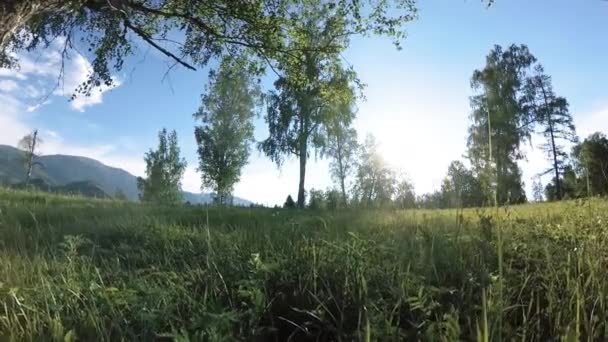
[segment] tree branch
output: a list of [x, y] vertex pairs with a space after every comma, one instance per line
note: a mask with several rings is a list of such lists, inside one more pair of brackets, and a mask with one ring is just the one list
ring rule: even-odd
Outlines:
[[531, 121], [530, 121], [518, 127], [517, 126], [517, 131], [518, 131], [530, 125], [538, 122], [537, 120], [533, 120]]
[[130, 29], [149, 44], [164, 54], [183, 66], [191, 70], [196, 71], [197, 69], [184, 61], [175, 55], [171, 52], [165, 49], [159, 45], [154, 41], [152, 37], [151, 37], [141, 29], [137, 27], [132, 25], [129, 21], [125, 19], [124, 23], [126, 27]]

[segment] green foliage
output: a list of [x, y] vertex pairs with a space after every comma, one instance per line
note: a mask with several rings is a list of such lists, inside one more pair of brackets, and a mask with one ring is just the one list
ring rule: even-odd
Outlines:
[[533, 198], [534, 202], [542, 202], [544, 198], [543, 193], [543, 188], [540, 177], [535, 177], [532, 184], [532, 188]]
[[361, 146], [360, 151], [359, 164], [356, 172], [355, 185], [353, 191], [356, 202], [360, 205], [368, 207], [374, 207], [385, 206], [391, 204], [396, 189], [397, 181], [394, 171], [388, 166], [383, 158], [380, 154], [379, 147], [374, 136], [370, 134], [366, 138], [364, 145]]
[[486, 66], [481, 70], [475, 70], [471, 80], [471, 87], [479, 93], [471, 97], [472, 110], [468, 141], [468, 156], [476, 175], [481, 181], [489, 203], [493, 203], [495, 195], [498, 204], [526, 202], [525, 194], [517, 161], [524, 157], [520, 149], [521, 143], [530, 138], [532, 127], [529, 123], [533, 120], [523, 104], [525, 92], [526, 78], [530, 68], [536, 60], [525, 45], [512, 45], [505, 49], [496, 45], [486, 58]]
[[395, 195], [394, 202], [397, 208], [406, 209], [416, 208], [416, 198], [414, 186], [412, 182], [403, 174], [397, 182], [395, 188]]
[[585, 193], [590, 196], [595, 195], [608, 195], [608, 139], [604, 133], [596, 132], [588, 137], [582, 142], [573, 148], [573, 157], [578, 176], [582, 179], [585, 185]]
[[[341, 190], [342, 200], [344, 204], [348, 204], [347, 189], [347, 178], [353, 174], [357, 165], [357, 155], [359, 147], [357, 140], [357, 133], [355, 129], [348, 126], [350, 121], [346, 122], [337, 120], [328, 125], [328, 141], [324, 151], [331, 157], [329, 168], [332, 179]], [[343, 109], [350, 111], [350, 106]]]
[[534, 70], [535, 74], [527, 79], [525, 87], [524, 106], [525, 110], [530, 112], [535, 122], [542, 127], [542, 133], [546, 141], [541, 147], [547, 154], [552, 165], [545, 173], [554, 172], [555, 193], [552, 197], [561, 199], [565, 193], [560, 177], [566, 163], [567, 155], [562, 144], [564, 142], [576, 142], [577, 140], [573, 119], [568, 109], [568, 103], [566, 99], [562, 97], [557, 97], [554, 92], [551, 81], [551, 77], [546, 74], [542, 66], [539, 63]]
[[21, 139], [18, 143], [18, 148], [23, 151], [23, 163], [25, 171], [25, 186], [28, 186], [32, 177], [33, 168], [36, 164], [43, 165], [39, 163], [34, 160], [38, 157], [38, 152], [39, 144], [43, 142], [38, 135], [38, 130], [34, 130], [32, 133], [28, 134]]
[[255, 108], [260, 104], [261, 96], [260, 86], [255, 82], [251, 70], [247, 70], [247, 61], [244, 57], [232, 58], [227, 57], [222, 62], [217, 73], [211, 71], [209, 79], [210, 85], [202, 96], [201, 105], [194, 117], [200, 121], [202, 125], [195, 127], [195, 137], [198, 145], [199, 165], [198, 169], [202, 175], [202, 187], [211, 189], [215, 194], [215, 201], [220, 204], [225, 204], [230, 201], [234, 185], [239, 181], [242, 168], [246, 165], [250, 151], [250, 144], [253, 140], [254, 125], [252, 121], [255, 115]]
[[[356, 97], [354, 86], [361, 87], [354, 71], [343, 67], [340, 53], [348, 46], [348, 37], [338, 34], [349, 24], [341, 19], [342, 16], [334, 7], [314, 2], [303, 2], [303, 10], [306, 14], [302, 20], [294, 22], [295, 29], [288, 44], [295, 52], [277, 61], [278, 78], [274, 84], [275, 90], [270, 93], [268, 110], [265, 118], [269, 131], [269, 137], [259, 144], [259, 148], [280, 167], [286, 156], [295, 155], [299, 160], [300, 166], [297, 204], [300, 208], [304, 208], [305, 178], [307, 160], [312, 150], [323, 152], [335, 126], [349, 127], [354, 117], [353, 107]], [[336, 49], [328, 53], [322, 47], [335, 44]]]
[[343, 201], [343, 197], [341, 193], [337, 190], [333, 189], [327, 189], [324, 196], [326, 201], [326, 205], [328, 210], [335, 210], [337, 209], [346, 207], [347, 203]]
[[174, 205], [182, 202], [181, 185], [181, 179], [186, 167], [186, 163], [185, 159], [181, 158], [177, 138], [177, 133], [173, 131], [167, 135], [167, 129], [163, 129], [158, 133], [159, 143], [157, 150], [151, 150], [145, 154], [144, 159], [146, 163], [146, 178], [137, 177], [138, 188], [140, 192], [140, 199], [144, 202], [149, 202]]
[[319, 212], [240, 208], [209, 208], [204, 215], [195, 207], [128, 203], [111, 200], [97, 200], [0, 189], [0, 340], [118, 341], [122, 340], [259, 341], [315, 340], [324, 341], [400, 341], [469, 341], [485, 337], [488, 341], [607, 340], [608, 304], [604, 300], [607, 281], [608, 202], [599, 200], [513, 206], [506, 210], [354, 210]]
[[[397, 45], [405, 35], [404, 24], [414, 19], [416, 14], [413, 0], [375, 1], [358, 1], [352, 0], [333, 2], [314, 0], [309, 1], [283, 0], [274, 1], [260, 0], [237, 1], [229, 0], [154, 0], [129, 1], [122, 0], [31, 0], [27, 1], [9, 1], [0, 6], [0, 17], [4, 18], [0, 30], [0, 67], [18, 65], [20, 51], [47, 47], [59, 37], [64, 37], [62, 57], [66, 57], [72, 50], [86, 51], [91, 55], [93, 69], [88, 79], [76, 92], [89, 95], [93, 88], [102, 84], [111, 85], [114, 81], [112, 74], [123, 69], [127, 57], [137, 52], [137, 46], [142, 42], [165, 56], [175, 64], [179, 64], [190, 69], [207, 64], [210, 59], [226, 52], [237, 54], [246, 50], [266, 61], [289, 57], [294, 52], [289, 43], [293, 35], [299, 35], [300, 23], [308, 17], [312, 8], [327, 14], [336, 30], [335, 37], [347, 37], [354, 34], [378, 34], [392, 37]], [[329, 40], [326, 45], [315, 47], [326, 52], [342, 51], [341, 43]]]
[[326, 201], [325, 194], [322, 190], [319, 190], [311, 189], [308, 194], [308, 208], [314, 210], [319, 210], [326, 209], [327, 205]]
[[[557, 191], [557, 182], [555, 177], [553, 177], [552, 181], [545, 186], [545, 196], [548, 201], [554, 201], [564, 199], [571, 199], [584, 197], [586, 196], [584, 180], [577, 176], [571, 165], [567, 165], [563, 167], [562, 176], [559, 182], [560, 186], [560, 192]], [[558, 193], [562, 195], [558, 198]]]
[[479, 207], [484, 205], [484, 195], [481, 183], [474, 175], [472, 171], [467, 169], [461, 161], [452, 161], [449, 166], [447, 176], [442, 182], [441, 191], [443, 199], [443, 203], [444, 207], [457, 208]]
[[[307, 66], [305, 70], [292, 70], [293, 78], [299, 78], [304, 74], [308, 79], [304, 81], [290, 80], [291, 73], [281, 77], [275, 82], [276, 92], [271, 92], [268, 97], [269, 105], [266, 120], [269, 126], [270, 136], [260, 144], [260, 148], [275, 162], [280, 166], [283, 162], [285, 155], [306, 156], [310, 153], [308, 144], [312, 142], [312, 147], [320, 149], [326, 146], [325, 126], [337, 120], [352, 121], [352, 112], [345, 112], [336, 108], [339, 103], [334, 103], [342, 97], [346, 97], [346, 101], [354, 101], [353, 90], [348, 83], [354, 74], [342, 70], [336, 58], [333, 70], [319, 70], [325, 65], [317, 64], [314, 60], [307, 63], [301, 63]], [[335, 92], [345, 92], [339, 95]], [[307, 83], [302, 86], [298, 83]], [[300, 67], [300, 62], [296, 67]]]
[[[608, 196], [608, 140], [603, 133], [597, 132], [588, 137], [582, 142], [575, 145], [572, 149], [572, 163], [564, 165], [561, 172], [562, 176], [558, 182], [554, 176], [552, 180], [545, 188], [545, 193], [547, 200], [552, 201], [559, 200], [558, 194], [562, 193], [562, 198], [566, 199], [581, 198], [593, 196]], [[559, 185], [560, 191], [557, 190]]]
[[441, 191], [435, 191], [431, 193], [427, 193], [422, 195], [417, 198], [417, 204], [419, 208], [426, 209], [439, 209], [448, 208], [449, 206], [444, 195]]
[[296, 204], [291, 195], [288, 195], [284, 204], [283, 207], [287, 209], [294, 209], [296, 208]]

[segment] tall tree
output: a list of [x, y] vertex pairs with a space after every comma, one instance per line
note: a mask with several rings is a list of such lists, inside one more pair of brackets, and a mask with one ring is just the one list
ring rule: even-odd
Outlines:
[[247, 67], [248, 63], [244, 57], [234, 58], [227, 58], [222, 61], [218, 73], [211, 72], [209, 77], [210, 83], [206, 92], [202, 97], [201, 106], [194, 116], [202, 125], [195, 127], [195, 137], [198, 145], [199, 163], [199, 170], [202, 174], [202, 184], [204, 188], [212, 189], [215, 194], [215, 201], [220, 204], [225, 204], [231, 200], [234, 185], [239, 181], [242, 168], [246, 165], [250, 152], [250, 145], [253, 140], [254, 125], [252, 121], [255, 115], [255, 109], [259, 106], [261, 98], [261, 91], [251, 72]]
[[592, 134], [583, 141], [575, 146], [572, 153], [577, 171], [584, 180], [586, 190], [588, 196], [599, 195], [608, 195], [608, 139], [604, 133], [597, 132]]
[[394, 172], [388, 166], [380, 154], [377, 143], [374, 136], [370, 134], [366, 137], [365, 142], [360, 149], [360, 160], [356, 174], [354, 194], [359, 204], [367, 207], [382, 206], [391, 202], [395, 193], [395, 189], [397, 181]]
[[561, 191], [562, 197], [558, 198], [557, 195], [556, 186], [557, 182], [555, 177], [553, 177], [552, 181], [545, 186], [545, 196], [548, 201], [554, 201], [564, 199], [571, 199], [583, 197], [585, 196], [585, 188], [583, 179], [576, 174], [572, 165], [564, 165], [562, 172], [562, 176], [560, 180]]
[[542, 202], [544, 197], [543, 196], [543, 189], [544, 191], [541, 181], [540, 176], [536, 176], [533, 181], [532, 186], [532, 190], [533, 200], [536, 202]]
[[291, 195], [288, 195], [285, 202], [284, 203], [283, 208], [292, 209], [296, 208], [296, 204]]
[[151, 202], [161, 204], [174, 205], [182, 202], [181, 185], [181, 180], [186, 167], [186, 161], [180, 157], [180, 150], [178, 145], [177, 134], [174, 130], [167, 135], [167, 130], [163, 128], [158, 134], [159, 142], [157, 150], [151, 150], [145, 154], [144, 159], [146, 163], [146, 178], [138, 177], [137, 181], [137, 185], [140, 192], [140, 199], [145, 202]]
[[342, 204], [347, 205], [347, 188], [346, 183], [347, 179], [354, 172], [357, 162], [357, 152], [359, 147], [357, 140], [357, 133], [355, 129], [345, 125], [348, 124], [337, 120], [328, 127], [328, 142], [326, 152], [331, 157], [331, 161], [329, 165], [331, 176], [340, 189], [342, 197]]
[[[74, 50], [89, 51], [92, 58], [92, 72], [87, 80], [78, 91], [88, 95], [95, 85], [113, 83], [112, 73], [121, 70], [128, 56], [135, 53], [140, 42], [156, 50], [170, 60], [189, 69], [205, 65], [212, 58], [227, 51], [235, 53], [245, 49], [266, 60], [271, 60], [292, 54], [294, 46], [288, 46], [290, 35], [299, 30], [297, 23], [306, 18], [309, 12], [302, 10], [305, 4], [314, 4], [331, 12], [333, 20], [340, 24], [333, 33], [333, 38], [340, 38], [358, 34], [379, 34], [392, 36], [397, 44], [405, 35], [404, 24], [416, 17], [415, 0], [390, 0], [386, 1], [360, 0], [335, 1], [313, 0], [304, 2], [296, 0], [126, 0], [2, 0], [0, 6], [0, 67], [15, 67], [19, 61], [19, 51], [48, 47], [58, 37], [65, 37], [62, 57], [66, 58], [69, 52]], [[340, 51], [343, 47], [329, 38], [324, 45], [315, 46], [325, 52]]]
[[553, 172], [555, 184], [555, 198], [559, 201], [563, 196], [562, 182], [559, 176], [562, 172], [567, 158], [567, 154], [564, 150], [563, 142], [576, 142], [577, 140], [573, 119], [568, 109], [568, 103], [565, 98], [556, 96], [553, 90], [551, 79], [544, 71], [543, 67], [540, 64], [535, 67], [535, 71], [534, 75], [528, 78], [525, 86], [524, 107], [532, 113], [534, 119], [542, 128], [542, 133], [546, 141], [541, 147], [546, 151], [552, 164], [552, 168], [548, 169], [545, 173]]
[[408, 209], [415, 208], [416, 204], [416, 198], [414, 185], [408, 177], [403, 173], [402, 173], [396, 183], [395, 188], [395, 197], [394, 201], [396, 206], [401, 209]]
[[342, 109], [351, 105], [355, 99], [355, 92], [352, 85], [358, 81], [353, 70], [343, 68], [339, 54], [322, 52], [319, 48], [328, 44], [337, 44], [345, 48], [347, 43], [346, 38], [336, 38], [336, 32], [341, 32], [343, 24], [330, 7], [323, 5], [307, 6], [308, 14], [288, 44], [294, 47], [294, 55], [279, 61], [276, 68], [280, 73], [275, 85], [275, 91], [270, 92], [268, 111], [265, 118], [269, 129], [269, 137], [258, 145], [261, 150], [280, 166], [286, 155], [295, 155], [299, 160], [299, 178], [297, 204], [302, 209], [305, 203], [305, 178], [307, 161], [312, 150], [323, 151], [327, 141], [327, 126], [337, 122], [349, 123], [355, 113]]
[[27, 187], [29, 184], [31, 179], [33, 168], [36, 164], [40, 164], [34, 160], [37, 156], [37, 149], [42, 142], [38, 135], [38, 130], [36, 129], [31, 133], [26, 135], [19, 141], [18, 146], [24, 153], [25, 179], [25, 186]]
[[508, 202], [517, 203], [525, 201], [525, 194], [517, 161], [524, 157], [520, 147], [521, 143], [530, 137], [532, 129], [530, 113], [522, 105], [525, 81], [530, 68], [536, 60], [525, 45], [512, 45], [505, 49], [496, 45], [486, 58], [486, 64], [483, 69], [475, 71], [471, 80], [471, 87], [479, 93], [471, 97], [472, 110], [468, 141], [468, 157], [476, 174], [481, 180], [490, 203], [503, 204]]
[[441, 190], [443, 201], [445, 206], [455, 208], [478, 207], [484, 204], [484, 197], [481, 184], [469, 169], [467, 169], [463, 163], [459, 161], [452, 161], [449, 166], [446, 178], [442, 182]]

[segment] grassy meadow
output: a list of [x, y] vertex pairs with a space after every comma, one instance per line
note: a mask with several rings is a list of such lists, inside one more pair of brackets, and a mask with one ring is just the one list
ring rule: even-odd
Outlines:
[[321, 212], [239, 208], [156, 207], [109, 200], [94, 200], [6, 190], [0, 190], [0, 341], [152, 341], [387, 341], [410, 340], [443, 341], [467, 340], [472, 341], [599, 341], [608, 339], [608, 202], [600, 200], [529, 205], [496, 209], [427, 211], [415, 210]]

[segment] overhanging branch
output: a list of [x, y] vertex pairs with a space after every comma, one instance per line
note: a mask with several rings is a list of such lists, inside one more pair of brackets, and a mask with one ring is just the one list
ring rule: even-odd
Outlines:
[[153, 47], [176, 62], [187, 68], [191, 70], [196, 71], [197, 69], [184, 61], [171, 52], [162, 47], [155, 42], [154, 43], [154, 39], [141, 29], [133, 25], [127, 20], [125, 20], [124, 23], [126, 27], [130, 29], [134, 32], [141, 38]]

